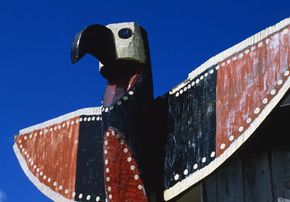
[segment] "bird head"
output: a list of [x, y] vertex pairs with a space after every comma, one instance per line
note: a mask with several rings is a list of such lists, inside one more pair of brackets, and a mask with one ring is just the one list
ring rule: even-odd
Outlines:
[[87, 27], [77, 34], [73, 43], [71, 51], [71, 57], [72, 63], [75, 63], [81, 59], [85, 54], [90, 54], [99, 60], [99, 71], [106, 79], [110, 80], [136, 70], [133, 69], [136, 68], [145, 67], [149, 56], [147, 55], [146, 44], [147, 44], [145, 31], [137, 24], [133, 22], [128, 22], [124, 23], [110, 24], [106, 26], [100, 25], [92, 25]]

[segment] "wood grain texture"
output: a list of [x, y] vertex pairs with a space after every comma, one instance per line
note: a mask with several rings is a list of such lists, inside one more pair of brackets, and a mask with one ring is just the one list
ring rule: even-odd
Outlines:
[[275, 110], [258, 129], [250, 140], [233, 156], [222, 166], [210, 176], [203, 181], [203, 202], [215, 201], [230, 202], [234, 202], [238, 201], [245, 202], [285, 201], [290, 200], [290, 188], [289, 184], [290, 180], [290, 146], [288, 121], [290, 117], [290, 107], [283, 107]]
[[[247, 122], [247, 118], [255, 119], [257, 115], [265, 106], [265, 104], [261, 101], [266, 98], [270, 100], [272, 95], [276, 94], [282, 85], [278, 82], [284, 79], [284, 72], [288, 70], [290, 54], [290, 32], [286, 32], [280, 31], [257, 44], [236, 54], [235, 59], [227, 60], [219, 64], [220, 68], [218, 72], [217, 81], [217, 133], [216, 135], [217, 155], [220, 155], [225, 150], [220, 148], [220, 144], [230, 145], [229, 137], [233, 136], [236, 138], [249, 126]], [[258, 113], [254, 111], [259, 108]], [[241, 126], [244, 129], [240, 130]]]
[[75, 190], [76, 165], [78, 144], [79, 128], [79, 123], [75, 121], [80, 117], [76, 117], [40, 130], [36, 130], [26, 134], [17, 137], [16, 142], [21, 151], [23, 156], [25, 159], [31, 173], [44, 185], [68, 199], [72, 199], [72, 194]]

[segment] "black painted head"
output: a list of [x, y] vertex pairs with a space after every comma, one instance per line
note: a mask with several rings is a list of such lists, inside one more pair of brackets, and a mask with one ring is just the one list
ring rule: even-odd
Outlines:
[[83, 57], [87, 53], [92, 55], [98, 59], [100, 63], [100, 71], [103, 76], [108, 79], [111, 77], [121, 74], [131, 68], [143, 66], [146, 64], [148, 58], [146, 49], [147, 40], [146, 42], [144, 31], [140, 26], [133, 22], [126, 23], [110, 24], [106, 26], [98, 25], [92, 25], [84, 29], [84, 30], [77, 34], [73, 43], [71, 53], [71, 57], [72, 63], [75, 63]]

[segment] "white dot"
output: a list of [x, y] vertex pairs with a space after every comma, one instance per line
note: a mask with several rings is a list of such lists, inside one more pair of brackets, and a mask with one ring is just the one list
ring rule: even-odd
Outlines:
[[135, 93], [132, 91], [127, 92], [130, 94], [128, 95], [133, 95]]
[[203, 157], [202, 160], [203, 163], [207, 162], [206, 161], [206, 157]]
[[194, 86], [195, 85], [195, 81], [192, 81], [191, 84], [191, 86]]
[[185, 169], [183, 173], [185, 175], [189, 174], [188, 173], [188, 169]]
[[111, 194], [109, 195], [109, 199], [112, 199], [113, 198]]
[[88, 117], [88, 121], [90, 122], [91, 121], [91, 117]]
[[47, 178], [49, 179], [46, 181], [51, 182], [51, 178]]
[[72, 194], [72, 197], [75, 197], [76, 195], [76, 193], [74, 191]]
[[266, 39], [265, 43], [266, 41], [266, 44], [268, 44], [270, 43], [270, 39], [268, 39], [270, 38]]
[[254, 51], [256, 48], [257, 47], [253, 46], [251, 47], [251, 51]]
[[109, 109], [110, 110], [112, 111], [114, 108], [114, 106], [110, 106]]
[[96, 201], [100, 201], [100, 197], [98, 195], [96, 198]]
[[135, 180], [138, 180], [139, 178], [138, 174], [137, 176], [136, 174], [134, 177]]
[[106, 181], [109, 182], [110, 181], [110, 177], [106, 177]]
[[183, 90], [182, 89], [178, 92], [181, 94], [183, 94]]
[[247, 124], [251, 123], [252, 119], [251, 118], [247, 118], [246, 121]]
[[120, 137], [119, 133], [118, 135], [117, 133], [116, 138], [119, 139]]
[[223, 67], [227, 64], [224, 62], [220, 65]]
[[40, 168], [36, 168], [38, 169], [35, 171], [39, 172], [40, 170]]
[[61, 129], [61, 125], [58, 125], [58, 129]]
[[191, 84], [188, 84], [187, 88], [190, 89], [191, 88]]
[[105, 112], [108, 112], [109, 109], [107, 108], [105, 108]]
[[224, 150], [222, 149], [224, 149], [226, 145], [223, 143], [220, 145], [220, 149]]
[[230, 64], [231, 62], [231, 60], [229, 58], [227, 61], [227, 64]]
[[109, 164], [108, 163], [108, 159], [105, 159], [105, 165]]
[[179, 96], [179, 92], [178, 91], [175, 95], [177, 98]]
[[78, 197], [80, 199], [82, 199], [83, 195], [81, 192]]
[[141, 190], [143, 189], [143, 186], [142, 185], [138, 185], [138, 189]]
[[230, 137], [229, 135], [229, 140], [232, 141], [234, 140], [234, 136], [232, 134]]
[[277, 83], [279, 84], [277, 85], [282, 85], [283, 84], [283, 80], [279, 80]]
[[30, 140], [32, 138], [32, 134], [30, 134], [29, 136]]
[[98, 122], [100, 119], [99, 115], [96, 119]]
[[200, 80], [198, 79], [194, 82], [197, 84], [198, 84]]
[[244, 53], [247, 54], [249, 54], [250, 50], [248, 49], [246, 49]]
[[90, 200], [91, 196], [89, 195], [87, 195], [86, 199], [89, 200]]
[[122, 145], [126, 142], [122, 139], [121, 141], [120, 141], [121, 146]]
[[57, 186], [57, 182], [53, 182], [53, 186], [57, 187], [55, 186]]
[[127, 147], [126, 149], [125, 147], [123, 151], [125, 152], [123, 153], [125, 153], [129, 152], [128, 151]]
[[61, 184], [59, 187], [59, 190], [62, 190], [63, 188], [63, 186]]
[[44, 132], [47, 133], [48, 131], [46, 128]]
[[256, 108], [254, 111], [254, 114], [259, 114], [260, 112], [260, 108]]
[[289, 30], [287, 29], [288, 28], [284, 29], [282, 33], [285, 34], [287, 34]]
[[107, 131], [106, 136], [109, 137], [110, 135], [109, 131], [108, 133]]
[[184, 92], [187, 91], [187, 87], [184, 87]]
[[235, 55], [232, 60], [235, 61], [237, 60], [237, 57]]
[[41, 170], [40, 175], [41, 176], [43, 176], [43, 172]]
[[35, 132], [34, 137], [37, 137], [37, 133], [36, 134]]
[[211, 156], [210, 154], [211, 158], [213, 158], [215, 157], [215, 151], [211, 152]]
[[20, 145], [22, 141], [20, 140], [18, 142]]
[[125, 101], [129, 99], [128, 98], [127, 96], [123, 96], [123, 98], [121, 98]]
[[267, 104], [268, 103], [268, 99], [266, 98], [264, 98], [262, 102], [264, 103], [262, 104]]
[[290, 70], [288, 70], [284, 72], [284, 76], [288, 76], [290, 72], [288, 71]]
[[211, 74], [215, 73], [214, 72], [214, 70], [212, 69], [208, 72]]
[[111, 186], [108, 186], [107, 190], [109, 191], [107, 192], [111, 192], [112, 189]]
[[106, 139], [104, 143], [106, 145], [108, 145], [108, 141]]
[[24, 136], [24, 140], [27, 140], [27, 136]]
[[68, 194], [69, 190], [67, 188], [65, 191], [65, 194]]
[[54, 128], [55, 131], [58, 129], [56, 125]]
[[244, 129], [244, 127], [242, 126], [239, 127], [239, 132], [242, 132]]
[[104, 150], [104, 154], [107, 154], [109, 152], [106, 150]]
[[132, 171], [135, 170], [135, 166], [133, 165], [131, 165], [130, 168]]
[[276, 90], [274, 89], [272, 90], [271, 90], [270, 94], [273, 95], [274, 95], [276, 94]]
[[175, 180], [178, 180], [179, 179], [179, 175], [177, 173], [174, 177]]
[[198, 164], [194, 164], [193, 168], [194, 168], [195, 171], [198, 167]]
[[92, 121], [95, 121], [96, 117], [92, 117]]
[[201, 75], [200, 80], [203, 80], [204, 78], [204, 76], [202, 76]]
[[214, 68], [217, 70], [221, 67], [218, 65]]
[[43, 180], [46, 180], [47, 176], [45, 174], [43, 177]]
[[18, 147], [23, 148], [23, 146], [21, 145]]
[[259, 42], [258, 45], [258, 47], [262, 47], [263, 46], [263, 42]]
[[130, 158], [129, 156], [127, 159], [128, 162], [131, 162], [132, 160], [131, 156]]
[[110, 169], [109, 171], [109, 168], [106, 168], [106, 173], [109, 173]]
[[243, 53], [240, 53], [239, 56], [239, 58], [242, 58], [243, 57]]

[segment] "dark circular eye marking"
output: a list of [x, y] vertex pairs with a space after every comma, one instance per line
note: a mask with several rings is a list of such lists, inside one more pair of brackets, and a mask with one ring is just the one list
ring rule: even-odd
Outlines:
[[119, 29], [118, 36], [123, 39], [127, 39], [131, 37], [133, 34], [132, 30], [129, 28], [124, 28], [120, 30]]

